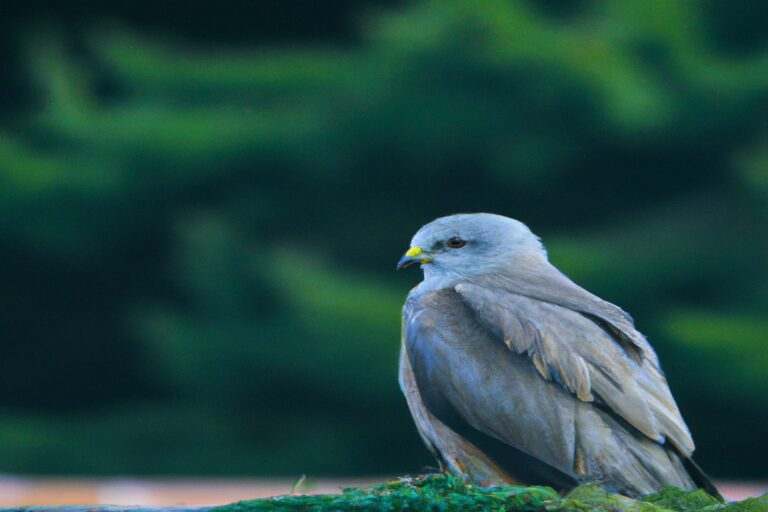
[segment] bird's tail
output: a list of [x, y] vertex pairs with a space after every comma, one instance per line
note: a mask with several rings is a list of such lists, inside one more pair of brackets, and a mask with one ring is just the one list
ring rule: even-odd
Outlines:
[[684, 467], [687, 471], [696, 485], [700, 488], [705, 490], [709, 494], [724, 502], [725, 500], [709, 477], [705, 473], [695, 462], [691, 457], [682, 457]]

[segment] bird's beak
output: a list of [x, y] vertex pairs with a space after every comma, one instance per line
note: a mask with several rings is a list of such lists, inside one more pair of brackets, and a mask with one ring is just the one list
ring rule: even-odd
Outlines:
[[398, 261], [397, 266], [397, 270], [403, 269], [416, 263], [426, 264], [432, 261], [425, 253], [422, 248], [418, 247], [412, 247], [406, 252], [402, 258]]

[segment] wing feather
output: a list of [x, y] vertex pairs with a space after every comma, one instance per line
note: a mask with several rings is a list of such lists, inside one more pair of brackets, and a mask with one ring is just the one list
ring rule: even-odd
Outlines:
[[[471, 445], [481, 449], [488, 459], [522, 481], [568, 487], [567, 482], [597, 480], [621, 492], [637, 495], [649, 493], [664, 485], [692, 488], [693, 484], [673, 451], [623, 423], [660, 427], [649, 423], [654, 416], [646, 405], [644, 414], [636, 413], [628, 405], [624, 423], [615, 415], [595, 406], [603, 398], [597, 390], [606, 390], [606, 404], [619, 408], [623, 399], [638, 401], [635, 407], [643, 406], [640, 393], [627, 391], [634, 389], [630, 370], [611, 368], [595, 372], [596, 365], [605, 364], [612, 358], [622, 358], [622, 348], [607, 339], [608, 353], [585, 353], [558, 341], [565, 335], [591, 325], [595, 335], [609, 336], [588, 319], [564, 308], [528, 298], [509, 298], [519, 301], [514, 319], [508, 314], [495, 318], [508, 308], [499, 308], [495, 301], [466, 298], [471, 291], [463, 287], [465, 296], [450, 288], [432, 292], [411, 294], [404, 310], [403, 326], [404, 356], [408, 360], [421, 403], [429, 415]], [[524, 463], [498, 447], [494, 448], [477, 435], [486, 436], [531, 457]], [[475, 460], [474, 452], [464, 455], [433, 442], [430, 447], [460, 460]], [[436, 433], [422, 425], [416, 424], [426, 438]], [[593, 402], [580, 399], [589, 393], [593, 394]], [[573, 343], [586, 343], [587, 335]], [[629, 368], [629, 362], [623, 361], [619, 365]]]
[[[582, 301], [576, 300], [575, 292], [580, 289], [567, 280], [562, 297], [544, 297], [551, 300], [544, 300], [496, 286], [463, 283], [454, 287], [485, 327], [517, 354], [527, 354], [541, 377], [560, 383], [580, 400], [589, 402], [597, 400], [651, 439], [662, 445], [668, 439], [688, 457], [694, 448], [690, 434], [673, 399], [655, 354], [643, 336], [635, 330], [630, 318], [617, 307], [609, 307], [602, 301], [595, 303], [595, 297], [587, 292]], [[547, 289], [553, 296], [551, 283]]]

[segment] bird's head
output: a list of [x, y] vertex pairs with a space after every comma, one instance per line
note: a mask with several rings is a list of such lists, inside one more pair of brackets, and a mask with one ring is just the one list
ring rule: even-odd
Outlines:
[[410, 248], [398, 263], [397, 268], [401, 269], [417, 263], [421, 263], [425, 276], [425, 281], [437, 277], [442, 281], [459, 280], [476, 275], [508, 270], [517, 263], [530, 263], [542, 259], [546, 262], [546, 254], [539, 240], [526, 225], [516, 220], [499, 215], [484, 213], [458, 214], [439, 218], [421, 228], [412, 239]]

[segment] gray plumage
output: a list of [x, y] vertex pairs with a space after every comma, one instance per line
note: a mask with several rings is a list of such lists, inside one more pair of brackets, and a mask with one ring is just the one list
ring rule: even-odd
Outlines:
[[486, 485], [517, 483], [546, 484], [565, 489], [591, 480], [630, 496], [646, 495], [668, 484], [685, 489], [704, 487], [714, 494], [716, 490], [690, 458], [695, 446], [672, 396], [654, 351], [626, 312], [579, 287], [550, 264], [538, 238], [521, 222], [493, 214], [463, 214], [440, 218], [419, 230], [399, 267], [421, 262], [425, 279], [410, 292], [403, 311], [403, 343], [400, 366], [400, 383], [422, 439], [444, 468], [471, 481]]

